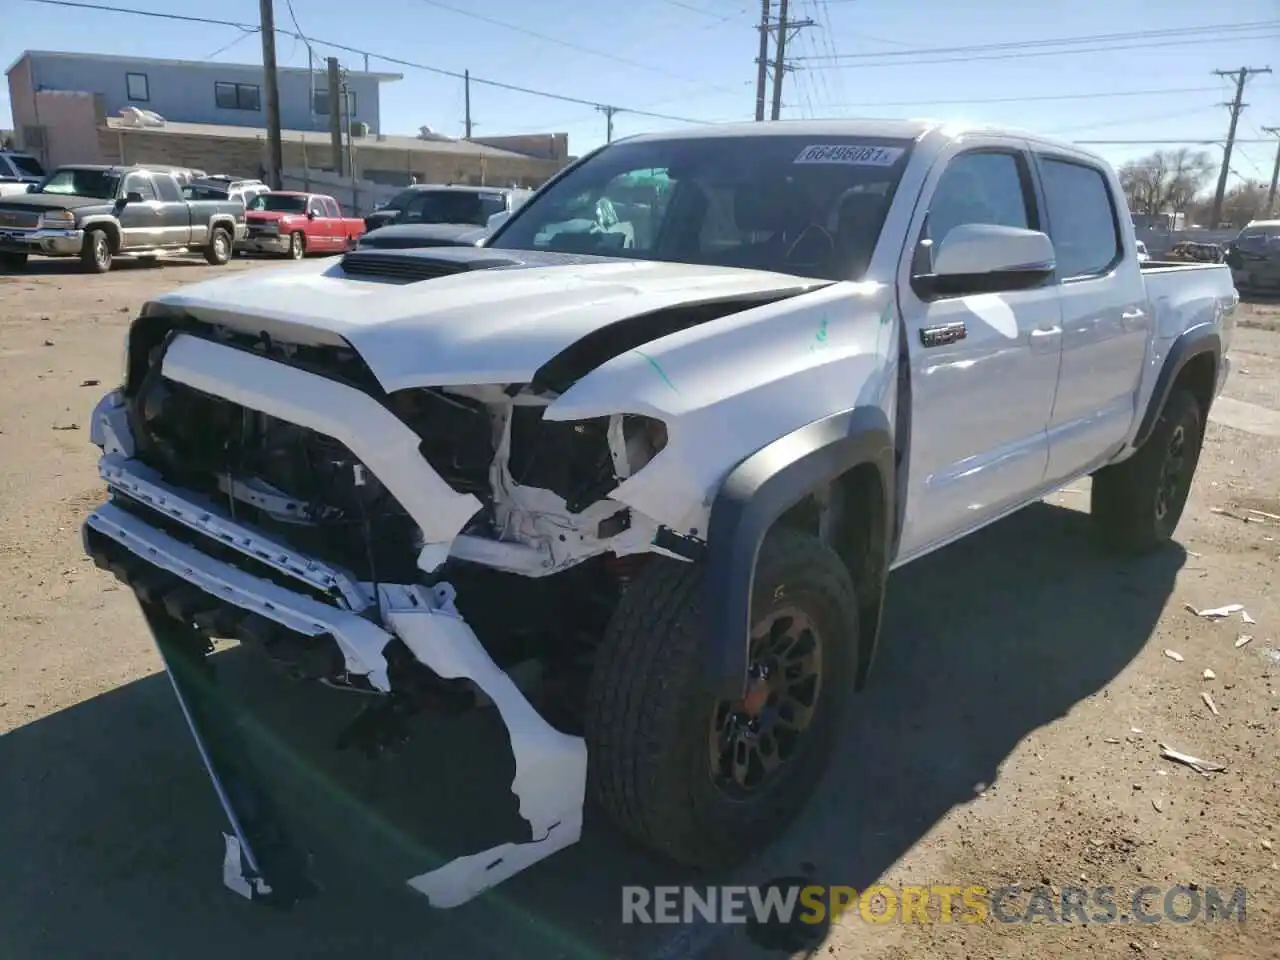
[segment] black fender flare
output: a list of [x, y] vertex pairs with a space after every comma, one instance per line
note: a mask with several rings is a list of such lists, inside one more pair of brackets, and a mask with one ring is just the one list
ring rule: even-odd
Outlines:
[[[708, 634], [703, 667], [706, 687], [719, 699], [736, 700], [745, 692], [754, 576], [759, 549], [769, 529], [790, 507], [859, 465], [870, 462], [879, 471], [884, 498], [883, 552], [888, 557], [895, 514], [894, 450], [892, 428], [883, 409], [861, 405], [812, 422], [776, 440], [746, 458], [730, 472], [713, 501], [709, 521], [704, 596]], [[874, 643], [874, 636], [866, 636], [863, 642]], [[884, 577], [877, 588], [883, 593]]]
[[1141, 446], [1150, 435], [1174, 385], [1186, 365], [1195, 357], [1208, 353], [1214, 357], [1215, 380], [1221, 365], [1222, 345], [1219, 331], [1216, 326], [1205, 324], [1190, 329], [1178, 336], [1170, 347], [1157, 377], [1155, 386], [1132, 444], [1134, 448]]

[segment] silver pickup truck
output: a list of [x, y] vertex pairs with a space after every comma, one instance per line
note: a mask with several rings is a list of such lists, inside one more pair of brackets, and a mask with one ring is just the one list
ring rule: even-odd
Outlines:
[[245, 235], [244, 203], [234, 200], [184, 200], [177, 178], [164, 168], [80, 165], [59, 167], [27, 193], [0, 198], [0, 269], [23, 270], [30, 256], [77, 257], [87, 272], [106, 273], [116, 258], [153, 258], [165, 254], [199, 251], [211, 265], [228, 263], [236, 241]]
[[[245, 897], [291, 901], [311, 891], [306, 856], [225, 716], [208, 639], [231, 636], [300, 677], [367, 693], [370, 706], [338, 738], [377, 752], [425, 725], [437, 706], [495, 706], [510, 736], [516, 797], [529, 834], [406, 878], [436, 906], [454, 906], [578, 840], [588, 790], [626, 833], [663, 854], [701, 868], [719, 868], [755, 853], [794, 818], [834, 757], [843, 709], [867, 680], [881, 640], [881, 611], [889, 573], [1088, 475], [1100, 541], [1141, 554], [1173, 536], [1196, 468], [1207, 416], [1224, 379], [1238, 298], [1226, 266], [1140, 263], [1117, 176], [1103, 160], [1072, 145], [1019, 132], [913, 122], [835, 121], [720, 126], [617, 140], [568, 167], [502, 224], [483, 247], [351, 251], [343, 258], [194, 284], [146, 304], [131, 330], [125, 381], [99, 402], [91, 424], [110, 498], [84, 524], [87, 553], [135, 589], [226, 813], [224, 882]], [[556, 230], [582, 210], [608, 207], [620, 221]]]

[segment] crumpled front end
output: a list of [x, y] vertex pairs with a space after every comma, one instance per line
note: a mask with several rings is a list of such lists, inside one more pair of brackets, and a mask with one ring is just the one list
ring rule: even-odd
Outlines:
[[[211, 707], [208, 695], [210, 637], [234, 637], [304, 678], [369, 694], [372, 705], [341, 737], [374, 751], [403, 735], [408, 718], [440, 704], [494, 706], [506, 726], [516, 766], [512, 788], [530, 832], [530, 841], [497, 845], [407, 880], [436, 906], [454, 906], [579, 839], [588, 761], [584, 741], [551, 725], [516, 683], [535, 632], [547, 661], [572, 665], [582, 654], [571, 633], [591, 632], [566, 609], [592, 610], [591, 591], [614, 588], [624, 576], [619, 559], [657, 549], [658, 525], [606, 494], [666, 441], [658, 421], [619, 415], [577, 424], [542, 423], [547, 401], [516, 385], [384, 393], [362, 378], [358, 357], [244, 340], [237, 334], [190, 322], [132, 346], [128, 382], [102, 399], [93, 413], [91, 440], [103, 450], [99, 468], [111, 496], [84, 523], [85, 548], [96, 562], [135, 589], [228, 821], [223, 869], [225, 885], [248, 898], [291, 902], [309, 892], [306, 859], [261, 788], [230, 720]], [[542, 622], [509, 597], [500, 576], [540, 585]]]

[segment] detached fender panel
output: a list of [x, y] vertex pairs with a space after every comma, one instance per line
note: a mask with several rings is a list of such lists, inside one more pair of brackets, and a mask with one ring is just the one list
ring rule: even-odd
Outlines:
[[1213, 355], [1216, 385], [1217, 381], [1216, 374], [1222, 364], [1222, 341], [1218, 327], [1209, 323], [1192, 328], [1181, 334], [1172, 344], [1166, 354], [1154, 387], [1133, 442], [1135, 448], [1143, 444], [1151, 432], [1178, 376], [1192, 359], [1203, 354]]
[[[776, 440], [744, 460], [729, 474], [713, 502], [710, 515], [705, 599], [709, 631], [704, 676], [713, 695], [731, 700], [742, 695], [746, 676], [754, 575], [759, 549], [770, 527], [789, 507], [857, 466], [868, 462], [878, 469], [885, 498], [883, 517], [893, 518], [894, 456], [892, 428], [885, 411], [878, 406], [858, 406], [820, 419]], [[892, 522], [883, 525], [884, 536], [891, 536]], [[888, 543], [879, 548], [888, 551]], [[871, 598], [859, 598], [860, 604]]]

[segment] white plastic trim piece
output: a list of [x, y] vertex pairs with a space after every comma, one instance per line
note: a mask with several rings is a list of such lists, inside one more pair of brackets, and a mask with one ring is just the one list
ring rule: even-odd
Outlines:
[[321, 591], [338, 590], [350, 610], [360, 611], [374, 602], [352, 575], [319, 561], [299, 555], [294, 549], [224, 516], [213, 506], [154, 477], [154, 472], [143, 465], [116, 455], [106, 455], [99, 460], [99, 473], [110, 489], [118, 490], [171, 518], [289, 576], [294, 577]]
[[218, 598], [308, 636], [332, 634], [344, 654], [346, 669], [354, 675], [366, 676], [376, 689], [386, 692], [390, 689], [383, 650], [392, 636], [360, 616], [319, 602], [238, 570], [233, 566], [214, 559], [152, 527], [108, 502], [96, 510], [86, 519], [86, 526], [111, 538], [144, 560], [179, 577]]
[[131, 458], [135, 452], [135, 445], [128, 422], [126, 405], [120, 390], [115, 390], [103, 396], [95, 406], [90, 419], [90, 441], [108, 454], [115, 454]]
[[[349, 448], [377, 476], [416, 521], [427, 545], [449, 543], [482, 506], [477, 497], [457, 493], [444, 482], [419, 453], [419, 438], [411, 429], [370, 396], [354, 388], [272, 360], [182, 333], [170, 345], [163, 362], [163, 375], [194, 388], [334, 438]], [[442, 563], [448, 551], [438, 551], [434, 554]]]
[[578, 841], [581, 833], [588, 753], [583, 739], [557, 732], [535, 710], [507, 674], [495, 664], [453, 605], [454, 590], [448, 583], [433, 588], [392, 586], [380, 588], [380, 603], [384, 617], [418, 660], [444, 678], [470, 678], [495, 704], [509, 733], [516, 771], [511, 790], [518, 797], [521, 816], [529, 822], [533, 840], [525, 843], [510, 843], [456, 859], [439, 868], [410, 879], [408, 884], [428, 897], [433, 907], [455, 907], [550, 855]]
[[271, 893], [271, 887], [258, 877], [248, 878], [244, 875], [241, 857], [241, 847], [237, 836], [223, 833], [225, 848], [223, 866], [223, 883], [229, 889], [251, 901], [255, 895], [264, 896]]

